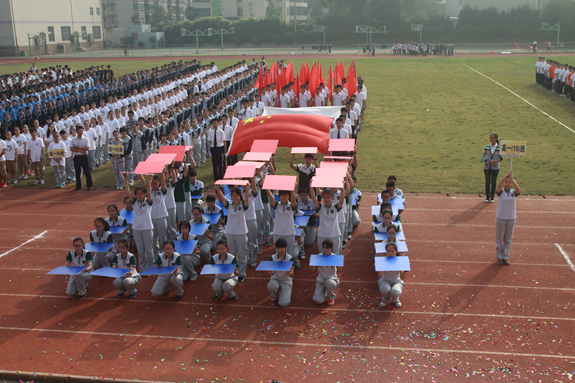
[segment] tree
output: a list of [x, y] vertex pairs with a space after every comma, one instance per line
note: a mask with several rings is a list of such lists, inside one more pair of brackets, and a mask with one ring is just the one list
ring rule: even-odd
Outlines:
[[192, 6], [188, 6], [185, 10], [185, 15], [187, 20], [193, 21], [195, 18], [194, 9]]
[[279, 9], [275, 6], [275, 1], [273, 0], [266, 0], [266, 19], [281, 19], [281, 13]]
[[156, 6], [152, 14], [151, 21], [152, 26], [155, 26], [167, 20], [166, 13], [165, 9], [164, 8], [160, 6]]
[[158, 41], [159, 48], [160, 47], [165, 47], [166, 43], [166, 41], [164, 37], [161, 37]]
[[138, 41], [138, 47], [140, 48], [144, 48], [144, 44], [143, 41]]
[[149, 41], [152, 46], [152, 47], [156, 47], [156, 44], [158, 40], [157, 40], [156, 36], [151, 36], [149, 39]]
[[120, 42], [123, 47], [132, 47], [134, 44], [134, 37], [130, 35], [131, 36], [127, 36], [120, 39]]

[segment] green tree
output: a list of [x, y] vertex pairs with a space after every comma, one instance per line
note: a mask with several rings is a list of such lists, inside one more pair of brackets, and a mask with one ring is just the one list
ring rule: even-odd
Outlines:
[[156, 47], [156, 44], [158, 40], [157, 40], [156, 36], [151, 36], [149, 39], [149, 41], [152, 46], [152, 47]]
[[185, 15], [187, 20], [193, 21], [195, 18], [194, 9], [192, 6], [188, 6], [185, 10]]
[[156, 6], [152, 14], [151, 21], [152, 26], [155, 26], [167, 20], [166, 13], [165, 9], [164, 8], [160, 6]]
[[166, 43], [166, 39], [163, 37], [161, 37], [158, 41], [159, 48], [160, 47], [165, 47]]
[[273, 0], [266, 0], [266, 19], [280, 19], [281, 17], [281, 13], [279, 9], [275, 6], [275, 1]]
[[144, 48], [144, 44], [143, 41], [138, 41], [138, 47], [140, 48]]
[[120, 42], [123, 47], [133, 47], [134, 43], [134, 37], [130, 35], [131, 36], [127, 36], [120, 39]]

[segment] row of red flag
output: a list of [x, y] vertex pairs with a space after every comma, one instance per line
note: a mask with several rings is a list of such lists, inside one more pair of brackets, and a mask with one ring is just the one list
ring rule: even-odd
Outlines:
[[294, 66], [292, 61], [281, 71], [277, 61], [271, 67], [264, 70], [260, 70], [255, 86], [258, 90], [270, 84], [275, 83], [278, 97], [281, 95], [281, 89], [291, 82], [294, 82], [291, 87], [299, 99], [299, 95], [301, 91], [301, 86], [308, 82], [313, 101], [318, 86], [322, 83], [328, 88], [330, 103], [336, 85], [343, 85], [343, 78], [347, 80], [344, 86], [347, 90], [349, 96], [356, 92], [357, 82], [357, 78], [355, 61], [352, 61], [345, 76], [345, 69], [343, 60], [336, 64], [332, 71], [331, 64], [328, 73], [328, 77], [327, 84], [324, 77], [322, 63], [318, 61], [314, 62], [311, 69], [308, 62], [303, 62], [300, 68], [296, 67], [296, 73], [294, 77]]

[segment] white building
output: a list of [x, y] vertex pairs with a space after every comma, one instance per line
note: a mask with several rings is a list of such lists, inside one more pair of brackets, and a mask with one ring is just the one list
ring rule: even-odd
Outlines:
[[[266, 17], [266, 0], [192, 0], [192, 6], [194, 9], [194, 15], [196, 19], [207, 17], [216, 17], [221, 16], [230, 20], [236, 20], [250, 18], [262, 19]], [[289, 22], [295, 21], [304, 22], [310, 19], [308, 15], [309, 11], [307, 2], [283, 0], [276, 0], [275, 6], [281, 13], [282, 20]]]
[[67, 51], [101, 49], [103, 44], [101, 0], [0, 0], [0, 55], [21, 55], [23, 51], [28, 56], [30, 49], [33, 55], [37, 54]]
[[481, 10], [492, 7], [498, 10], [499, 12], [504, 11], [508, 11], [513, 8], [517, 8], [527, 6], [534, 10], [541, 10], [548, 0], [437, 0], [437, 2], [444, 10], [444, 15], [451, 17], [457, 17], [461, 11], [466, 5], [474, 9], [477, 8]]

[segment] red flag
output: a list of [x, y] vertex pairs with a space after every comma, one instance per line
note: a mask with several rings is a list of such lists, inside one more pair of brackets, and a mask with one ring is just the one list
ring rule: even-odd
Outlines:
[[287, 67], [286, 70], [286, 76], [285, 81], [286, 79], [286, 85], [288, 82], [292, 82], [294, 79], [293, 62], [290, 62]]
[[339, 81], [340, 84], [341, 82], [341, 81], [345, 76], [345, 70], [343, 60], [342, 60], [339, 65], [339, 66], [335, 67], [338, 69], [336, 71], [338, 75]]
[[266, 67], [266, 71], [264, 75], [262, 87], [267, 87], [268, 83], [269, 85], [269, 80], [268, 71]]
[[263, 68], [260, 68], [260, 69], [257, 81], [256, 80], [255, 88], [260, 89], [261, 89], [263, 82]]
[[348, 93], [348, 97], [354, 94], [356, 90], [355, 67], [355, 62], [354, 64], [353, 60], [348, 69], [348, 71], [346, 79], [347, 80], [346, 87]]
[[283, 147], [317, 147], [320, 152], [326, 154], [328, 153], [329, 131], [334, 118], [324, 116], [293, 114], [278, 114], [245, 119], [239, 122], [233, 136], [228, 154], [231, 155], [250, 151], [252, 144], [255, 139], [269, 139], [279, 140], [278, 146]]
[[278, 80], [277, 79], [276, 76], [275, 76], [278, 65], [278, 64], [279, 63], [275, 62], [270, 69], [270, 75], [269, 84], [274, 83]]
[[310, 90], [313, 100], [315, 100], [315, 96], [317, 88], [319, 85], [319, 76], [318, 72], [319, 68], [314, 64], [312, 69], [311, 72], [309, 82]]
[[328, 82], [327, 86], [328, 90], [328, 96], [331, 103], [332, 101], [332, 71], [331, 64], [328, 73]]
[[281, 94], [281, 90], [285, 85], [285, 68], [282, 69], [281, 73], [279, 73], [279, 67], [276, 67], [276, 74], [275, 72], [276, 80], [276, 91], [278, 98], [278, 100]]

